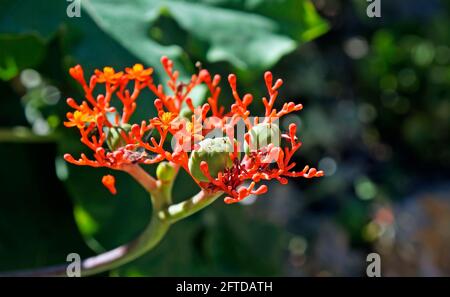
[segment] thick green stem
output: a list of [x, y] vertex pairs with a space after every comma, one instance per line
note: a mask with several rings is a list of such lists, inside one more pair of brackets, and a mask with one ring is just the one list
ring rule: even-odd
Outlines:
[[121, 266], [141, 256], [155, 247], [162, 239], [168, 230], [169, 230], [170, 224], [167, 220], [160, 220], [157, 215], [153, 214], [150, 224], [138, 238], [132, 242], [100, 255], [84, 260], [81, 268], [82, 276], [87, 276], [110, 270]]
[[[81, 276], [88, 276], [117, 268], [137, 258], [151, 250], [162, 240], [172, 224], [195, 213], [214, 202], [223, 192], [218, 192], [214, 193], [203, 190], [188, 200], [172, 205], [172, 197], [171, 197], [174, 178], [169, 181], [157, 181], [147, 174], [143, 169], [139, 167], [130, 167], [125, 170], [138, 180], [150, 193], [153, 206], [153, 210], [152, 217], [148, 225], [140, 236], [131, 242], [99, 255], [83, 260], [81, 264]], [[0, 274], [0, 276], [66, 276], [67, 265], [59, 265], [50, 267], [40, 268], [33, 270], [22, 271]], [[149, 181], [151, 185], [147, 184]]]
[[213, 193], [203, 190], [191, 198], [177, 204], [172, 205], [165, 209], [159, 212], [159, 216], [164, 219], [168, 219], [172, 224], [195, 213], [209, 205], [215, 201], [219, 197], [224, 193], [222, 192], [215, 192]]
[[[154, 248], [162, 239], [167, 232], [171, 224], [169, 220], [163, 220], [157, 215], [160, 210], [155, 207], [150, 222], [140, 236], [134, 240], [124, 245], [118, 247], [112, 250], [90, 258], [83, 260], [81, 264], [81, 276], [87, 276], [97, 274], [106, 271], [114, 269], [139, 257]], [[0, 276], [66, 276], [68, 265], [58, 265], [55, 266], [31, 270], [20, 271], [2, 274]], [[161, 193], [159, 197], [152, 196], [152, 201], [159, 199], [171, 200], [169, 197], [163, 197]]]
[[169, 205], [172, 202], [171, 191], [173, 184], [173, 180], [166, 182], [156, 181], [155, 186], [157, 188], [152, 188], [151, 195], [150, 194], [153, 207], [153, 211], [151, 220], [148, 226], [138, 238], [130, 243], [98, 256], [83, 261], [81, 270], [83, 276], [91, 275], [116, 268], [137, 258], [154, 248], [162, 239], [168, 230], [171, 224], [170, 220], [162, 218], [158, 215], [161, 210]]

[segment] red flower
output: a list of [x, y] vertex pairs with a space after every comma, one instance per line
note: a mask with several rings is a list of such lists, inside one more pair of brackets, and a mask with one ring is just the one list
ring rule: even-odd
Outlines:
[[150, 121], [154, 126], [160, 127], [164, 130], [168, 130], [173, 124], [175, 119], [177, 119], [177, 114], [172, 112], [168, 112], [160, 111], [158, 117], [155, 118]]
[[141, 64], [136, 64], [131, 68], [126, 68], [125, 70], [127, 74], [127, 77], [131, 80], [136, 80], [142, 82], [144, 82], [150, 80], [153, 72], [153, 68], [144, 69], [144, 66]]
[[68, 122], [64, 122], [65, 127], [72, 127], [76, 126], [80, 129], [85, 127], [86, 125], [87, 124], [95, 121], [95, 117], [93, 115], [86, 113], [82, 112], [78, 110], [73, 113], [69, 112], [68, 114], [67, 112], [67, 117], [69, 120]]
[[[91, 158], [83, 153], [78, 160], [66, 153], [64, 159], [73, 164], [127, 171], [128, 166], [140, 166], [137, 164], [152, 164], [167, 160], [186, 170], [202, 188], [208, 191], [227, 193], [226, 203], [238, 202], [250, 195], [259, 195], [267, 192], [267, 186], [257, 184], [266, 180], [275, 179], [285, 185], [290, 177], [299, 177], [310, 178], [323, 176], [323, 172], [306, 166], [300, 171], [295, 171], [296, 164], [291, 161], [293, 155], [302, 146], [296, 135], [296, 125], [291, 123], [288, 131], [280, 136], [271, 135], [279, 130], [276, 121], [285, 115], [302, 109], [303, 105], [290, 102], [284, 103], [279, 110], [275, 108], [279, 89], [284, 82], [280, 79], [273, 82], [272, 73], [266, 72], [264, 77], [269, 97], [260, 99], [265, 109], [265, 118], [251, 118], [249, 107], [255, 100], [251, 94], [239, 95], [236, 76], [232, 73], [228, 78], [234, 100], [229, 109], [219, 105], [220, 75], [211, 76], [207, 70], [201, 70], [198, 74], [194, 74], [188, 82], [180, 82], [178, 72], [173, 70], [173, 62], [164, 56], [161, 61], [168, 77], [167, 92], [163, 85], [155, 85], [152, 78], [153, 68], [144, 69], [140, 63], [117, 73], [110, 67], [105, 67], [102, 71], [96, 70], [88, 84], [84, 78], [83, 69], [78, 65], [70, 69], [71, 76], [82, 85], [87, 100], [77, 104], [71, 97], [66, 102], [75, 111], [67, 113], [68, 121], [64, 123], [66, 127], [77, 127], [81, 136], [81, 142], [91, 150]], [[192, 150], [199, 149], [198, 142], [207, 137], [209, 133], [218, 130], [224, 132], [233, 144], [233, 151], [225, 152], [231, 159], [220, 166], [210, 163], [216, 160], [207, 153], [196, 154], [199, 163], [192, 167], [202, 171], [191, 174], [188, 165]], [[136, 108], [139, 95], [144, 88], [148, 88], [158, 98], [153, 101], [159, 117], [139, 123], [129, 123]], [[209, 91], [207, 103], [195, 107], [190, 96], [193, 89], [203, 83]], [[248, 132], [245, 136], [246, 147], [251, 148], [244, 155], [238, 150], [243, 144], [234, 139], [235, 126], [242, 120], [245, 124]], [[114, 195], [116, 191], [114, 176], [108, 175], [102, 178], [103, 183]], [[95, 96], [97, 83], [107, 83], [104, 93]], [[110, 105], [113, 97], [119, 98], [122, 106], [117, 108]], [[218, 154], [221, 160], [229, 160], [227, 155]], [[168, 150], [167, 139], [171, 139], [172, 149]], [[215, 176], [210, 175], [210, 166], [213, 170]], [[197, 180], [194, 176], [202, 176], [201, 181]], [[188, 108], [189, 114], [182, 108]], [[263, 127], [271, 127], [268, 131]]]
[[123, 72], [122, 71], [117, 73], [115, 71], [112, 67], [104, 67], [103, 71], [97, 70], [95, 70], [95, 74], [97, 78], [97, 82], [101, 83], [105, 83], [116, 84], [121, 77], [123, 76]]

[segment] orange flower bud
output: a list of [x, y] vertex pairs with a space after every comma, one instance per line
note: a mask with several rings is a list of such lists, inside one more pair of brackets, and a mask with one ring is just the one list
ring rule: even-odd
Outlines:
[[115, 180], [114, 176], [110, 175], [105, 175], [104, 177], [103, 175], [102, 181], [103, 185], [114, 195], [118, 192], [117, 191], [115, 187]]

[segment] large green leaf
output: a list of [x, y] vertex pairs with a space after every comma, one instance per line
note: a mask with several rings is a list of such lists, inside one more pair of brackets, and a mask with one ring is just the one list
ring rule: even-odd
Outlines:
[[[283, 9], [284, 5], [289, 5], [288, 11], [295, 9], [300, 13], [289, 13], [282, 25], [277, 22], [276, 18], [272, 19], [256, 12], [226, 8], [210, 5], [203, 1], [192, 2], [188, 1], [165, 0], [139, 0], [135, 1], [105, 0], [90, 0], [84, 2], [84, 7], [98, 25], [131, 52], [148, 64], [157, 65], [160, 56], [164, 54], [176, 58], [182, 54], [182, 49], [176, 46], [164, 46], [149, 37], [149, 30], [158, 17], [169, 15], [190, 35], [208, 44], [206, 57], [210, 62], [225, 61], [229, 62], [241, 69], [264, 69], [273, 65], [284, 55], [295, 49], [298, 43], [312, 39], [326, 30], [326, 25], [316, 13], [310, 2], [305, 0], [294, 1], [278, 1], [277, 7]], [[296, 32], [296, 38], [283, 33], [283, 27], [289, 27], [291, 32]], [[267, 11], [271, 6], [263, 6], [260, 11]]]
[[[330, 26], [320, 17], [311, 1], [307, 0], [202, 0], [203, 3], [219, 7], [259, 14], [276, 22], [281, 33], [289, 36], [300, 43], [314, 39], [326, 32]], [[199, 2], [198, 0], [183, 0], [194, 3]]]
[[[94, 23], [111, 37], [122, 47], [147, 64], [154, 66], [160, 71], [159, 60], [162, 55], [167, 55], [179, 61], [185, 53], [200, 52], [200, 58], [210, 62], [225, 61], [243, 70], [260, 70], [268, 68], [278, 61], [282, 56], [290, 52], [303, 42], [308, 41], [324, 33], [329, 28], [317, 13], [309, 0], [271, 0], [265, 1], [203, 0], [199, 1], [177, 0], [139, 0], [133, 1], [111, 0], [82, 0], [82, 6], [94, 22], [84, 13], [80, 18], [68, 18], [66, 14], [67, 2], [56, 0], [4, 0], [0, 5], [0, 31], [10, 33], [37, 33], [48, 40], [65, 23], [70, 25], [65, 32], [69, 35], [81, 34], [81, 38], [75, 39], [82, 45], [69, 48], [81, 62], [86, 63], [86, 55], [95, 55], [98, 59], [90, 59], [87, 63], [121, 64], [121, 57], [103, 62], [106, 58], [122, 50], [114, 45], [95, 46], [103, 39]], [[161, 32], [158, 21], [162, 18], [172, 18], [182, 31], [175, 30], [173, 24]]]

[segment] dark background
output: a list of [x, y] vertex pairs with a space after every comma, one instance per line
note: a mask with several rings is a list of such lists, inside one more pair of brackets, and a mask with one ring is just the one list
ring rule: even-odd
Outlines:
[[[366, 14], [367, 1], [342, 1], [319, 0], [311, 2], [300, 0], [232, 0], [170, 1], [148, 0], [130, 1], [82, 0], [81, 18], [67, 18], [67, 1], [0, 0], [0, 271], [33, 267], [64, 262], [67, 254], [76, 252], [85, 257], [113, 248], [136, 237], [148, 221], [151, 207], [145, 192], [128, 176], [118, 174], [118, 196], [112, 196], [99, 182], [107, 170], [73, 166], [63, 162], [62, 155], [67, 152], [76, 155], [83, 150], [76, 133], [61, 126], [68, 108], [64, 102], [66, 97], [83, 98], [79, 88], [68, 75], [68, 68], [79, 62], [89, 72], [106, 65], [121, 68], [140, 62], [153, 67], [160, 74], [159, 58], [163, 55], [171, 56], [184, 74], [195, 71], [194, 63], [199, 60], [205, 68], [224, 77], [231, 72], [238, 74], [239, 90], [252, 92], [256, 98], [265, 95], [262, 73], [268, 68], [285, 81], [278, 104], [290, 99], [304, 104], [304, 110], [280, 123], [297, 122], [303, 146], [295, 157], [298, 164], [309, 164], [325, 170], [327, 177], [313, 180], [291, 180], [287, 187], [271, 183], [269, 194], [234, 205], [225, 205], [220, 199], [205, 210], [175, 225], [157, 248], [135, 262], [113, 271], [109, 275], [142, 276], [365, 276], [367, 254], [373, 252], [381, 254], [382, 275], [411, 276], [450, 275], [450, 186], [449, 182], [450, 154], [450, 35], [449, 2], [435, 0], [381, 1], [381, 18], [369, 18]], [[175, 195], [180, 201], [198, 190], [185, 174], [177, 179]], [[150, 93], [139, 100], [138, 118], [154, 117]], [[228, 88], [224, 85], [223, 101], [227, 102]]]

